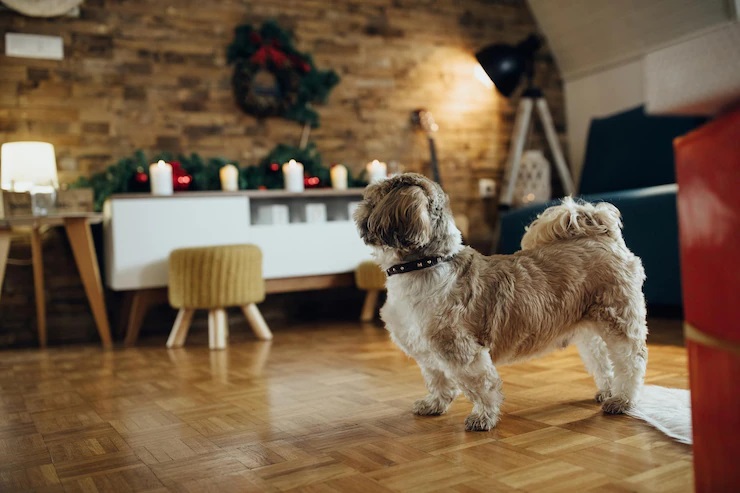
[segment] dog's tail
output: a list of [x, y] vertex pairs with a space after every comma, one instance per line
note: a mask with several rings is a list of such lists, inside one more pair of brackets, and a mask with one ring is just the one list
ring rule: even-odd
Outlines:
[[658, 386], [648, 385], [643, 387], [641, 392], [633, 406], [627, 411], [628, 415], [645, 421], [679, 442], [688, 444], [692, 444], [692, 429], [690, 397], [690, 392], [687, 390], [667, 388]]
[[577, 201], [570, 197], [566, 197], [561, 204], [547, 208], [527, 227], [520, 246], [525, 250], [534, 248], [558, 241], [584, 237], [599, 237], [610, 238], [622, 244], [624, 243], [621, 233], [621, 215], [619, 211], [614, 205], [604, 202], [593, 204], [581, 201]]

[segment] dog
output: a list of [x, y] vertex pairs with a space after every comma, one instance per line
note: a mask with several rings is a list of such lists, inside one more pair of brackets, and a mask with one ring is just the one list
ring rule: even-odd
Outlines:
[[496, 365], [517, 362], [575, 343], [598, 390], [595, 397], [606, 414], [625, 413], [636, 399], [643, 383], [647, 360], [646, 304], [642, 290], [645, 275], [641, 260], [628, 249], [621, 234], [621, 215], [615, 206], [605, 203], [592, 204], [565, 198], [560, 205], [549, 207], [528, 226], [521, 242], [522, 250], [512, 255], [485, 256], [465, 245], [454, 223], [448, 198], [439, 185], [419, 174], [403, 173], [368, 186], [353, 216], [360, 235], [386, 273], [387, 299], [380, 314], [395, 344], [419, 363], [429, 394], [412, 405], [415, 415], [442, 415], [461, 391], [474, 405], [464, 424], [467, 431], [488, 431], [498, 423], [503, 396]]

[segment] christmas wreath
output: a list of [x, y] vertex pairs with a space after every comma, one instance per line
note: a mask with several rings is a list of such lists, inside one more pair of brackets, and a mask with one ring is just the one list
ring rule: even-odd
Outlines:
[[[324, 102], [339, 79], [335, 71], [317, 71], [311, 56], [294, 49], [292, 36], [273, 21], [267, 21], [257, 31], [250, 25], [242, 25], [236, 28], [234, 41], [228, 46], [227, 55], [229, 63], [235, 65], [232, 83], [238, 105], [246, 112], [258, 117], [278, 116], [305, 124], [301, 147], [279, 144], [259, 164], [239, 168], [239, 189], [279, 189], [284, 187], [282, 164], [294, 158], [304, 165], [304, 183], [307, 188], [327, 187], [331, 185], [329, 169], [323, 166], [315, 144], [308, 142], [308, 129], [319, 126], [319, 114], [311, 108], [311, 103]], [[70, 186], [77, 188], [88, 187], [94, 190], [94, 209], [100, 211], [105, 200], [114, 193], [149, 192], [149, 164], [161, 159], [170, 163], [173, 169], [173, 187], [174, 191], [197, 190], [217, 190], [221, 189], [219, 171], [228, 161], [222, 158], [205, 159], [196, 154], [174, 156], [170, 152], [159, 153], [149, 158], [140, 150], [132, 156], [123, 158], [100, 173], [79, 179]], [[365, 186], [366, 182], [348, 175], [349, 186]]]
[[232, 84], [237, 104], [245, 112], [260, 118], [277, 116], [309, 125], [314, 128], [319, 126], [319, 114], [311, 108], [311, 104], [325, 102], [331, 90], [339, 81], [338, 75], [332, 70], [321, 71], [316, 68], [310, 55], [300, 52], [294, 47], [291, 34], [284, 30], [275, 21], [268, 21], [263, 24], [259, 30], [255, 30], [251, 25], [241, 25], [236, 28], [234, 41], [227, 47], [227, 58], [229, 63], [234, 65]]

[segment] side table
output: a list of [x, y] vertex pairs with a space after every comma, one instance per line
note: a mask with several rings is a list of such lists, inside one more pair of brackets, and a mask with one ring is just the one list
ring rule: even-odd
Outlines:
[[54, 214], [46, 216], [27, 216], [4, 218], [0, 219], [0, 287], [3, 283], [13, 227], [25, 227], [31, 229], [31, 244], [38, 334], [40, 347], [45, 347], [47, 343], [46, 308], [44, 290], [42, 247], [40, 229], [47, 226], [64, 226], [92, 312], [103, 347], [109, 350], [112, 346], [111, 333], [105, 305], [104, 295], [90, 224], [99, 223], [104, 219], [101, 213], [76, 213], [74, 214]]

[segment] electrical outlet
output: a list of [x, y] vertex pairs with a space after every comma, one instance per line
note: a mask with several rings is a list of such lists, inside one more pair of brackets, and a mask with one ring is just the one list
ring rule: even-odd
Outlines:
[[491, 198], [495, 196], [496, 190], [496, 184], [495, 180], [488, 178], [480, 178], [478, 184], [479, 182], [479, 198]]

